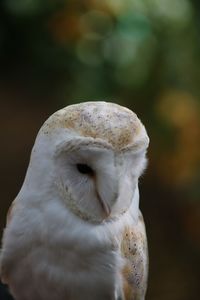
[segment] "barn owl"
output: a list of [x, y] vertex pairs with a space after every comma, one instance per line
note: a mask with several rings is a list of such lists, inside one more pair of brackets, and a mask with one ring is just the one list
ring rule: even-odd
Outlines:
[[53, 114], [40, 129], [33, 148], [29, 165], [23, 186], [8, 212], [7, 223], [3, 236], [0, 260], [0, 272], [3, 282], [7, 284], [15, 300], [144, 300], [147, 286], [148, 260], [147, 244], [144, 221], [139, 208], [139, 202], [138, 179], [146, 165], [146, 151], [149, 141], [145, 128], [134, 112], [117, 104], [105, 102], [86, 102], [65, 107]]

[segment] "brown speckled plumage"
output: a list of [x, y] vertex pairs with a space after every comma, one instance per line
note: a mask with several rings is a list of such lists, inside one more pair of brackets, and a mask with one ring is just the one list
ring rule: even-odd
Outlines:
[[124, 229], [122, 242], [121, 245], [121, 251], [126, 260], [126, 263], [122, 271], [123, 280], [124, 282], [123, 286], [124, 288], [125, 300], [140, 300], [147, 286], [148, 254], [147, 246], [146, 235], [143, 218], [141, 212], [137, 226], [132, 227], [127, 227]]
[[72, 130], [80, 135], [80, 136], [91, 137], [95, 139], [100, 139], [105, 141], [112, 145], [113, 148], [120, 150], [126, 147], [135, 143], [140, 135], [144, 127], [134, 112], [126, 108], [113, 103], [101, 102], [86, 102], [76, 105], [72, 105], [65, 108], [57, 112], [50, 117], [45, 123], [42, 130], [46, 135], [50, 133], [57, 128], [66, 128]]

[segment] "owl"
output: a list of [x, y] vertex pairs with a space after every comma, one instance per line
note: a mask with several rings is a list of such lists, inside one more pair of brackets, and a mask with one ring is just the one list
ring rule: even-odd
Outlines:
[[117, 104], [105, 102], [86, 102], [65, 107], [53, 114], [40, 129], [33, 148], [28, 169], [21, 190], [12, 204], [7, 216], [7, 223], [3, 236], [0, 258], [0, 272], [2, 281], [8, 285], [11, 293], [16, 300], [144, 300], [147, 286], [148, 266], [148, 257], [147, 242], [144, 222], [139, 207], [139, 201], [138, 180], [146, 165], [146, 151], [149, 141], [145, 128], [134, 112]]

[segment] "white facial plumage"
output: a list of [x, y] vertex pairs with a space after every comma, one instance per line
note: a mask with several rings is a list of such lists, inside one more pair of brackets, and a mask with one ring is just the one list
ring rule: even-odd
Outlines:
[[[147, 271], [147, 250], [145, 230], [139, 207], [138, 179], [146, 165], [146, 151], [149, 141], [145, 128], [135, 114], [128, 109], [113, 103], [101, 102], [87, 102], [66, 107], [53, 114], [44, 124], [40, 130], [33, 148], [29, 166], [23, 186], [12, 206], [3, 238], [3, 245], [1, 253], [1, 274], [4, 281], [8, 283], [11, 291], [17, 300], [28, 300], [39, 299], [43, 300], [116, 299], [144, 299], [146, 289]], [[138, 245], [133, 258], [132, 247], [129, 254], [125, 249], [133, 243]], [[130, 270], [129, 277], [124, 273], [128, 263], [130, 267], [133, 260], [135, 267]], [[138, 268], [139, 260], [143, 261]]]

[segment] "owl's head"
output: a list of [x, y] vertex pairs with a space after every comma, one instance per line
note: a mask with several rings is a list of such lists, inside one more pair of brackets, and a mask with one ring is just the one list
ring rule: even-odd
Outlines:
[[104, 220], [109, 220], [118, 216], [125, 212], [134, 200], [134, 196], [137, 191], [137, 185], [138, 179], [144, 169], [146, 164], [146, 160], [145, 156], [149, 141], [145, 128], [135, 114], [128, 109], [113, 103], [101, 102], [87, 102], [66, 107], [53, 114], [44, 124], [40, 130], [33, 149], [30, 163], [25, 182], [26, 186], [28, 186], [42, 194], [47, 193], [65, 204], [65, 208], [82, 219], [92, 222], [100, 223]]

